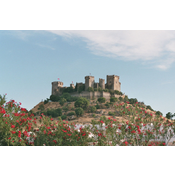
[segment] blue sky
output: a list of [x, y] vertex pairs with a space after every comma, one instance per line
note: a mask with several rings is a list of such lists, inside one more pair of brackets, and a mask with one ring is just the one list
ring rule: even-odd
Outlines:
[[121, 91], [125, 93], [130, 98], [136, 98], [140, 101], [143, 101], [146, 105], [150, 105], [153, 109], [161, 111], [164, 115], [168, 112], [175, 113], [174, 105], [175, 103], [175, 92], [174, 94], [175, 85], [175, 31], [141, 31], [137, 30], [133, 31], [105, 30], [96, 31], [90, 30], [49, 31], [33, 30], [26, 31], [10, 30], [0, 30], [0, 59], [1, 63], [0, 90], [1, 95], [7, 93], [7, 100], [13, 99], [23, 104], [21, 105], [29, 110], [41, 101], [47, 98], [51, 95], [51, 82], [56, 81], [59, 77], [66, 87], [72, 82], [84, 82], [84, 77], [90, 74], [94, 76], [97, 83], [100, 77], [106, 80], [106, 75], [116, 75], [120, 76], [121, 87]]

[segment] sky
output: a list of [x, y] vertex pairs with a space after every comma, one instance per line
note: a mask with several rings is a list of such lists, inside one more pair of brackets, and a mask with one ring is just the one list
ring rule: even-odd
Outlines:
[[5, 30], [0, 30], [0, 48], [1, 72], [0, 80], [1, 84], [0, 89], [0, 95], [7, 94], [7, 100], [13, 99], [18, 102], [22, 102], [22, 106], [30, 110], [41, 101], [51, 96], [51, 82], [61, 80], [65, 86], [69, 86], [72, 81], [76, 84], [76, 82], [85, 82], [84, 76], [91, 75], [95, 77], [95, 82], [98, 82], [100, 77], [106, 80], [106, 75], [119, 75], [121, 84], [121, 91], [126, 94], [130, 98], [136, 98], [147, 105], [150, 105], [154, 110], [162, 112], [164, 116], [169, 112], [174, 113], [175, 95], [174, 91], [175, 87], [175, 31], [161, 30], [151, 30], [78, 30]]

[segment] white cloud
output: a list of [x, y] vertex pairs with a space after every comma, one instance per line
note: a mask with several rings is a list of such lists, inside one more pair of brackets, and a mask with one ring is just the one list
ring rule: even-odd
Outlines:
[[175, 61], [175, 31], [148, 31], [150, 30], [145, 31], [141, 30], [142, 31], [131, 31], [133, 30], [128, 31], [124, 30], [122, 31], [116, 30], [118, 31], [90, 31], [92, 30], [86, 31], [81, 31], [75, 30], [77, 31], [49, 31], [55, 34], [65, 37], [69, 39], [76, 37], [80, 38], [87, 43], [87, 48], [91, 50], [94, 54], [101, 55], [117, 59], [129, 61], [135, 60], [139, 60], [145, 63], [145, 61], [148, 63], [154, 62], [154, 67], [164, 70], [168, 69]]
[[54, 50], [56, 49], [48, 45], [45, 45], [37, 43], [36, 45], [43, 48], [47, 48], [53, 50]]

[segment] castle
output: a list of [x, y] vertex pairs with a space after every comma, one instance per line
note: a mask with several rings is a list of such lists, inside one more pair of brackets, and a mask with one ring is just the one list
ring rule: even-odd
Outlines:
[[[63, 87], [63, 82], [58, 81], [52, 82], [52, 95], [61, 95], [65, 89], [71, 89], [74, 91], [70, 93], [73, 96], [81, 96], [92, 99], [92, 98], [99, 97], [104, 97], [108, 99], [112, 96], [110, 94], [109, 92], [105, 92], [102, 90], [106, 89], [116, 91], [114, 90], [120, 91], [121, 87], [121, 83], [119, 81], [119, 76], [115, 75], [107, 75], [107, 82], [105, 85], [105, 79], [103, 79], [99, 78], [99, 82], [97, 84], [94, 80], [94, 76], [85, 76], [85, 83], [76, 83], [76, 86], [74, 86], [74, 83], [70, 84], [70, 87]], [[103, 91], [96, 91], [92, 92], [88, 90], [91, 88], [95, 89], [99, 89], [99, 88]], [[79, 90], [81, 87], [82, 89], [82, 91], [80, 93]], [[115, 96], [117, 95], [112, 95]]]

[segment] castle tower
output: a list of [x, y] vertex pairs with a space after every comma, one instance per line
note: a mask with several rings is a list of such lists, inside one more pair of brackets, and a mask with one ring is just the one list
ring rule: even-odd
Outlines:
[[93, 87], [94, 89], [94, 76], [86, 76], [85, 79], [85, 92], [89, 87]]
[[121, 91], [120, 90], [121, 83], [119, 81], [119, 76], [113, 75], [107, 75], [107, 84], [106, 86], [108, 89], [115, 90]]
[[71, 87], [74, 89], [75, 89], [75, 87], [73, 83], [71, 83], [70, 86]]
[[100, 79], [99, 77], [99, 86], [103, 89], [105, 89], [105, 79]]
[[60, 93], [60, 88], [63, 88], [63, 82], [57, 81], [53, 82], [52, 83], [52, 95], [56, 95]]

